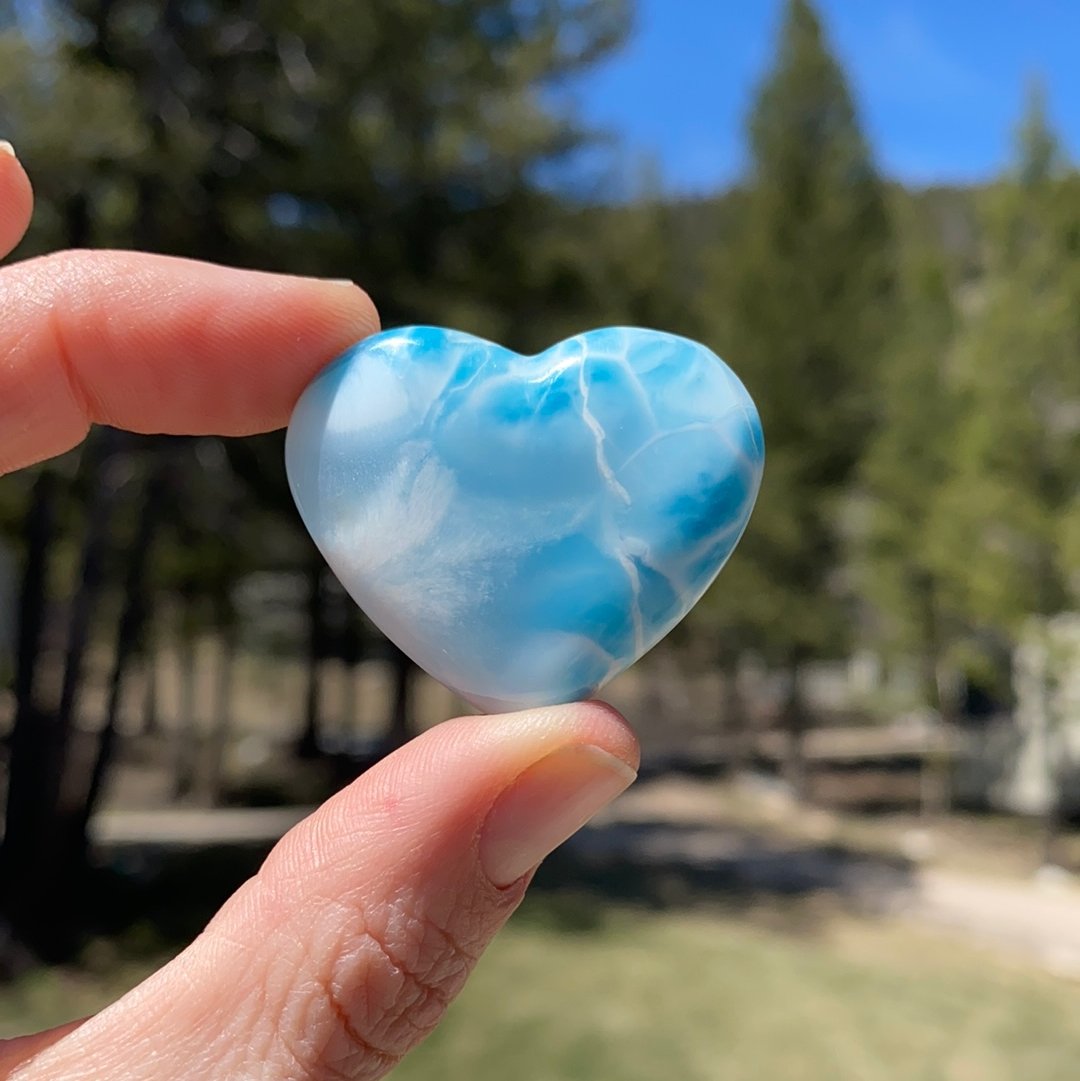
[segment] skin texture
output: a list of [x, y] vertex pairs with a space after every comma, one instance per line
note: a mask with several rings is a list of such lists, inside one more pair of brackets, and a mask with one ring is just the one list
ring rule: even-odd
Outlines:
[[[243, 886], [186, 952], [96, 1018], [0, 1044], [0, 1079], [200, 1080], [329, 1081], [379, 1078], [435, 1026], [487, 944], [520, 901], [535, 867], [546, 854], [633, 780], [639, 748], [625, 721], [606, 705], [586, 703], [507, 715], [456, 719], [429, 731], [334, 797], [278, 844], [256, 877]], [[332, 357], [379, 326], [371, 300], [356, 286], [260, 274], [135, 253], [66, 252], [0, 269], [0, 474], [61, 453], [80, 442], [93, 422], [145, 432], [245, 434], [281, 427], [305, 384]], [[25, 230], [33, 206], [29, 181], [15, 157], [0, 150], [0, 257], [12, 249]]]

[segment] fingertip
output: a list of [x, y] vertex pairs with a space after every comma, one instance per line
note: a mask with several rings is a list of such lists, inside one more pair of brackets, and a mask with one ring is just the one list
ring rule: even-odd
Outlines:
[[609, 753], [620, 759], [636, 773], [640, 767], [641, 750], [639, 741], [630, 723], [621, 713], [608, 703], [598, 700], [580, 704], [585, 720], [596, 732], [596, 743], [603, 746]]
[[616, 758], [636, 773], [640, 763], [640, 747], [638, 739], [626, 718], [608, 703], [596, 699], [527, 709], [508, 713], [459, 717], [430, 729], [391, 759], [430, 760], [434, 771], [450, 760], [471, 763], [478, 757], [501, 765], [494, 770], [495, 776], [508, 774], [559, 748], [574, 746], [592, 746]]
[[638, 739], [626, 718], [610, 704], [598, 699], [536, 708], [504, 714], [464, 719], [468, 722], [479, 721], [500, 730], [502, 739], [520, 737], [524, 743], [528, 733], [528, 741], [537, 740], [542, 744], [559, 745], [577, 744], [594, 746], [617, 758], [636, 772], [640, 764], [640, 748]]
[[29, 177], [18, 159], [11, 143], [0, 139], [0, 257], [7, 255], [20, 241], [29, 224], [33, 205], [33, 194]]

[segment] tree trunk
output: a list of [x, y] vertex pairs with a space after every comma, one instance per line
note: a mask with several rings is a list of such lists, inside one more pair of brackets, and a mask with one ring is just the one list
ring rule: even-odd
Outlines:
[[350, 600], [346, 599], [347, 610], [342, 626], [342, 635], [338, 651], [344, 662], [344, 690], [342, 704], [341, 731], [346, 734], [346, 738], [351, 739], [358, 737], [359, 719], [358, 666], [362, 658], [363, 648], [361, 628], [357, 613]]
[[[58, 498], [58, 477], [51, 471], [45, 471], [35, 483], [25, 524], [26, 561], [22, 579], [18, 610], [15, 685], [16, 714], [10, 744], [5, 830], [0, 848], [0, 907], [17, 943], [22, 942], [38, 951], [44, 946], [36, 906], [26, 884], [31, 880], [46, 813], [44, 797], [48, 763], [49, 731], [33, 692], [41, 653], [43, 625], [47, 604], [47, 583]], [[0, 958], [0, 968], [11, 968], [7, 958]], [[6, 943], [5, 954], [13, 944]]]
[[72, 602], [61, 693], [54, 724], [53, 767], [53, 781], [57, 788], [57, 798], [62, 784], [69, 793], [64, 776], [71, 733], [74, 726], [79, 696], [82, 687], [85, 655], [91, 639], [91, 625], [104, 583], [104, 565], [109, 527], [117, 490], [110, 473], [111, 455], [120, 445], [120, 433], [105, 433], [100, 438], [101, 445], [97, 454], [91, 456], [89, 470], [96, 470], [98, 476], [95, 493], [91, 503], [84, 542], [80, 579]]
[[189, 594], [183, 601], [183, 612], [177, 644], [177, 656], [179, 675], [179, 713], [174, 734], [174, 767], [173, 798], [179, 800], [187, 798], [194, 788], [198, 764], [197, 683], [197, 622], [195, 618], [196, 598]]
[[1059, 856], [1059, 849], [1062, 830], [1062, 818], [1060, 812], [1060, 798], [1056, 778], [1051, 777], [1046, 809], [1043, 815], [1042, 829], [1041, 866], [1056, 866], [1060, 865]]
[[726, 751], [728, 771], [734, 776], [746, 769], [752, 753], [752, 740], [753, 734], [748, 711], [739, 689], [738, 682], [739, 652], [727, 642], [721, 642], [717, 657], [717, 664], [722, 680], [720, 709], [721, 721], [719, 728]]
[[936, 583], [931, 575], [923, 574], [914, 584], [919, 604], [922, 627], [921, 673], [924, 699], [937, 720], [931, 735], [931, 746], [924, 751], [920, 774], [920, 815], [925, 821], [949, 814], [952, 801], [952, 766], [950, 750], [950, 738], [955, 720], [953, 703], [947, 703], [942, 688], [942, 648], [937, 606]]
[[393, 749], [402, 746], [415, 735], [415, 725], [413, 715], [413, 695], [416, 666], [408, 656], [395, 646], [390, 643], [393, 678], [391, 707], [387, 735], [389, 744]]
[[233, 693], [235, 682], [235, 665], [238, 649], [238, 629], [232, 614], [228, 613], [222, 617], [213, 712], [213, 726], [210, 736], [204, 781], [204, 791], [208, 804], [217, 805], [222, 801], [224, 778], [224, 761], [233, 719]]
[[358, 667], [356, 663], [348, 661], [343, 665], [344, 683], [342, 701], [342, 715], [340, 725], [341, 730], [345, 735], [346, 739], [351, 740], [358, 737], [360, 712], [359, 705], [359, 696], [357, 683], [358, 677]]
[[99, 736], [97, 749], [78, 823], [78, 832], [74, 842], [84, 853], [87, 848], [89, 823], [99, 804], [107, 775], [114, 756], [118, 721], [125, 681], [145, 627], [148, 609], [147, 586], [147, 571], [149, 555], [164, 503], [166, 478], [163, 470], [157, 470], [150, 476], [143, 493], [144, 502], [139, 524], [130, 552], [124, 591], [125, 601], [117, 630], [105, 721]]
[[160, 730], [158, 664], [156, 642], [148, 636], [142, 659], [145, 678], [142, 713], [141, 736], [148, 737], [158, 736]]
[[93, 247], [93, 228], [90, 201], [85, 192], [75, 192], [63, 202], [63, 214], [67, 246], [78, 249]]
[[321, 672], [327, 637], [325, 574], [324, 564], [318, 553], [313, 552], [308, 568], [308, 664], [305, 718], [305, 726], [297, 744], [297, 755], [302, 758], [313, 758], [319, 756], [321, 745]]
[[790, 683], [781, 714], [781, 723], [787, 738], [784, 773], [795, 799], [804, 803], [810, 795], [810, 780], [805, 751], [805, 738], [810, 726], [810, 717], [803, 693], [803, 668], [804, 658], [801, 652], [796, 651], [792, 654], [787, 667]]
[[1041, 865], [1046, 866], [1058, 866], [1059, 848], [1063, 824], [1061, 811], [1062, 807], [1062, 783], [1060, 727], [1053, 715], [1054, 704], [1051, 700], [1048, 672], [1044, 671], [1042, 683], [1043, 689], [1043, 741], [1044, 767], [1047, 789], [1047, 796], [1042, 825]]
[[[1047, 802], [1043, 824], [1042, 865], [1057, 865], [1059, 842], [1062, 830], [1063, 762], [1065, 747], [1061, 724], [1068, 719], [1058, 716], [1053, 688], [1058, 677], [1049, 655], [1042, 671], [1042, 702], [1044, 766], [1047, 786]], [[1058, 607], [1060, 600], [1056, 586], [1054, 554], [1049, 545], [1041, 544], [1038, 551], [1038, 587], [1037, 591], [1038, 611], [1043, 618], [1043, 627]], [[1043, 453], [1037, 477], [1041, 489], [1045, 491], [1052, 486], [1050, 471], [1046, 466], [1049, 456]]]

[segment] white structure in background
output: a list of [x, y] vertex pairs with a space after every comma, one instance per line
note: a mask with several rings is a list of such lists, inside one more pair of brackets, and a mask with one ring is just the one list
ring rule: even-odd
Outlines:
[[1000, 802], [1010, 809], [1029, 815], [1047, 811], [1056, 795], [1065, 811], [1080, 808], [1080, 780], [1076, 766], [1080, 763], [1080, 613], [1066, 613], [1048, 618], [1032, 618], [1025, 626], [1014, 654], [1013, 683], [1016, 702], [1014, 721], [1019, 742], [1012, 768], [1002, 782]]

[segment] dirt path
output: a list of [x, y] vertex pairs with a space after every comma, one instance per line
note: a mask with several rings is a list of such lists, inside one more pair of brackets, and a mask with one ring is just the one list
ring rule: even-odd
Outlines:
[[975, 940], [985, 945], [1025, 956], [1047, 970], [1071, 979], [1080, 979], [1080, 891], [1074, 883], [1003, 882], [930, 868], [918, 873], [918, 887], [907, 907], [900, 911], [904, 916]]
[[91, 836], [94, 842], [106, 849], [137, 846], [156, 847], [205, 847], [217, 845], [273, 843], [314, 809], [305, 807], [273, 808], [166, 809], [158, 810], [116, 810], [99, 813], [91, 823]]

